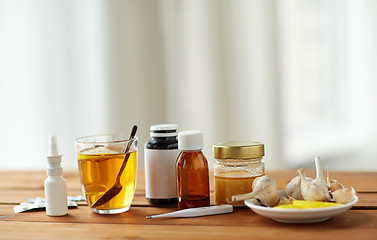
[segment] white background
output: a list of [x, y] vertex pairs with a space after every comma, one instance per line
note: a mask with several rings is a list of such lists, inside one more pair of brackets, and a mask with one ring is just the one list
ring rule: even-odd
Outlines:
[[57, 133], [64, 169], [76, 169], [74, 140], [79, 136], [117, 132], [128, 133], [134, 123], [139, 125], [139, 167], [143, 166], [143, 145], [149, 138], [149, 125], [160, 123], [177, 123], [180, 130], [198, 129], [203, 131], [205, 145], [203, 150], [212, 166], [212, 144], [232, 140], [253, 140], [265, 143], [267, 170], [303, 167], [314, 168], [314, 156], [320, 156], [329, 170], [377, 170], [376, 155], [377, 129], [376, 125], [377, 53], [376, 1], [262, 0], [208, 0], [113, 1], [35, 0], [0, 0], [0, 170], [45, 169], [49, 132]]

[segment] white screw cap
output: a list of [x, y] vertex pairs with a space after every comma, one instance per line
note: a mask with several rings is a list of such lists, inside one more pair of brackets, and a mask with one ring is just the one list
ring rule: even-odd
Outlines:
[[186, 131], [183, 131], [178, 133], [178, 146], [179, 150], [201, 150], [203, 147], [203, 134], [201, 131], [195, 130], [190, 130]]

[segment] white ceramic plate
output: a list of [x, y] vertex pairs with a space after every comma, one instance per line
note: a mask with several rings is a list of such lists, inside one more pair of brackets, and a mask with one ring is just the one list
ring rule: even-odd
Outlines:
[[[283, 209], [273, 208], [262, 206], [255, 204], [250, 198], [244, 201], [245, 205], [252, 209], [256, 213], [262, 216], [267, 217], [280, 222], [291, 223], [311, 223], [324, 221], [334, 216], [342, 213], [348, 210], [355, 204], [358, 202], [358, 198], [357, 196], [349, 203], [338, 206], [320, 208], [306, 209]], [[285, 191], [279, 191], [280, 195], [285, 195]]]

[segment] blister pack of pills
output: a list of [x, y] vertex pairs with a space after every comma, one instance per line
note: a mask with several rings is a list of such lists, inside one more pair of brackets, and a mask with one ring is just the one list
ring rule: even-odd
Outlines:
[[[23, 202], [20, 204], [16, 206], [14, 206], [14, 212], [17, 213], [25, 212], [30, 211], [40, 211], [45, 210], [46, 206], [45, 199], [43, 198], [38, 197], [36, 198], [30, 198], [29, 197], [28, 202]], [[85, 200], [84, 196], [77, 196], [73, 197], [69, 196], [67, 198], [67, 202], [68, 208], [75, 208], [78, 206], [76, 202], [81, 201], [85, 201]]]

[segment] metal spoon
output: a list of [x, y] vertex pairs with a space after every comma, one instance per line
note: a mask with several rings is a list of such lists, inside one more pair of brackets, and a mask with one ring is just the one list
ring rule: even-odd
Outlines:
[[115, 182], [113, 186], [91, 206], [95, 208], [102, 205], [106, 203], [115, 197], [122, 190], [122, 186], [120, 182], [120, 179], [123, 172], [127, 164], [130, 153], [128, 152], [130, 148], [132, 143], [131, 139], [135, 137], [137, 129], [137, 125], [134, 125], [131, 132], [129, 139], [131, 141], [129, 141], [125, 151], [126, 154], [123, 162], [121, 167], [119, 171]]

